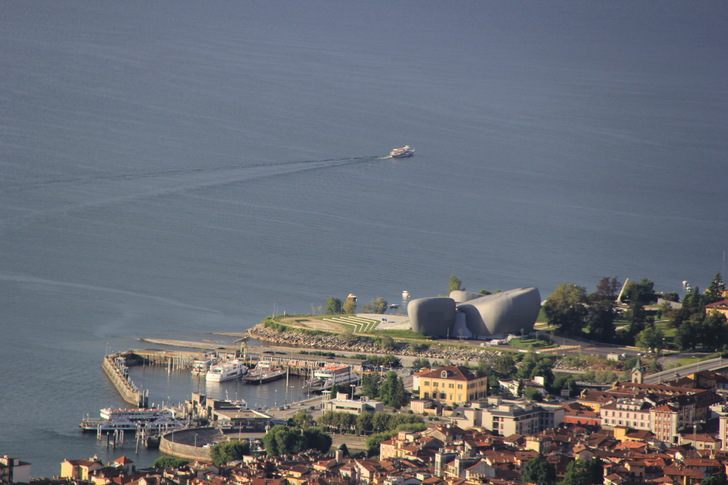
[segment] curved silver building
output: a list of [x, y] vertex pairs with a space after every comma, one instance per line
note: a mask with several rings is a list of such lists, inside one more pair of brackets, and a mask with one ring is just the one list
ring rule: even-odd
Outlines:
[[463, 291], [453, 291], [449, 298], [423, 298], [411, 301], [408, 306], [408, 312], [412, 326], [412, 330], [433, 337], [453, 337], [474, 338], [518, 333], [522, 330], [527, 333], [532, 330], [540, 309], [541, 300], [539, 290], [534, 287], [514, 289], [485, 296]]
[[422, 334], [434, 337], [449, 337], [454, 325], [456, 308], [454, 299], [441, 297], [439, 298], [425, 298], [415, 299], [410, 301], [407, 308], [408, 314], [412, 323], [412, 330]]

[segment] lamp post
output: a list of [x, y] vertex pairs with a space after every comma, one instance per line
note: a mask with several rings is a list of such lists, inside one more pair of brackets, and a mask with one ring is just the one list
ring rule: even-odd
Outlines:
[[197, 441], [198, 433], [195, 433], [194, 436], [194, 447], [197, 447]]

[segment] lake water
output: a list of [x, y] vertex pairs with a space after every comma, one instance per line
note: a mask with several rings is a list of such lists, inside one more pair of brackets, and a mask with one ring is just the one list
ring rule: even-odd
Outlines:
[[[728, 240], [726, 177], [728, 86], [724, 25], [728, 4], [717, 2], [402, 2], [248, 1], [216, 3], [6, 1], [0, 6], [0, 452], [31, 462], [33, 477], [59, 474], [61, 460], [127, 454], [142, 467], [157, 455], [106, 449], [76, 428], [82, 416], [122, 402], [99, 368], [104, 353], [143, 346], [136, 338], [179, 335], [214, 339], [210, 331], [240, 332], [272, 313], [317, 312], [329, 296], [357, 295], [362, 303], [380, 296], [395, 304], [405, 288], [416, 298], [444, 294], [452, 273], [471, 291], [538, 286], [544, 299], [558, 284], [572, 281], [592, 289], [602, 276], [652, 279], [657, 290], [680, 291], [683, 279], [702, 288], [724, 267]], [[154, 386], [161, 400], [183, 401], [195, 387], [186, 374]], [[407, 144], [417, 148], [413, 159], [383, 159], [391, 148]]]

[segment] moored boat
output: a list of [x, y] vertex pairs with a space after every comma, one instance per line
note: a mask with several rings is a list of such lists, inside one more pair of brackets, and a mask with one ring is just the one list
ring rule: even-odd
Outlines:
[[199, 376], [203, 376], [207, 373], [211, 366], [216, 365], [218, 362], [216, 358], [212, 357], [206, 357], [206, 358], [194, 360], [192, 365], [191, 374]]
[[390, 153], [390, 158], [402, 158], [411, 157], [414, 153], [415, 149], [407, 145], [403, 147], [393, 149]]
[[156, 433], [183, 427], [185, 422], [175, 417], [173, 411], [169, 409], [160, 409], [156, 408], [150, 409], [139, 408], [133, 409], [122, 409], [102, 408], [98, 418], [85, 417], [78, 426], [84, 431], [107, 432], [122, 431]]
[[283, 378], [287, 372], [283, 367], [273, 366], [270, 362], [264, 361], [260, 361], [256, 367], [243, 377], [244, 382], [259, 384], [271, 382]]
[[357, 383], [359, 379], [358, 375], [353, 372], [352, 366], [337, 364], [331, 364], [314, 371], [313, 378], [305, 383], [304, 387], [312, 391], [320, 391], [332, 389], [334, 385], [352, 384]]
[[239, 378], [247, 373], [248, 369], [241, 361], [234, 360], [231, 361], [219, 363], [210, 367], [206, 374], [206, 380], [213, 382], [222, 382]]

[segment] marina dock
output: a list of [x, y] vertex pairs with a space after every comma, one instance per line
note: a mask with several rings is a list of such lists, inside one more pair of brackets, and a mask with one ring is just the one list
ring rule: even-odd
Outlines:
[[[102, 366], [105, 373], [125, 401], [137, 407], [145, 407], [149, 406], [148, 391], [138, 388], [129, 378], [128, 367], [140, 365], [161, 366], [174, 370], [189, 368], [194, 360], [204, 357], [206, 353], [214, 350], [217, 354], [242, 359], [250, 368], [262, 361], [286, 369], [288, 374], [306, 377], [312, 376], [315, 371], [327, 365], [336, 364], [350, 366], [353, 374], [361, 375], [363, 371], [361, 359], [304, 354], [300, 353], [299, 349], [264, 346], [256, 346], [253, 351], [242, 350], [232, 347], [222, 347], [218, 344], [209, 344], [209, 349], [196, 351], [156, 349], [130, 350], [105, 356]], [[203, 342], [160, 341], [148, 341], [161, 345], [186, 345], [190, 348], [206, 348]]]

